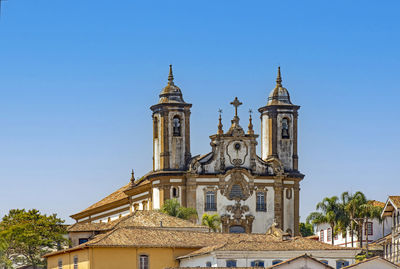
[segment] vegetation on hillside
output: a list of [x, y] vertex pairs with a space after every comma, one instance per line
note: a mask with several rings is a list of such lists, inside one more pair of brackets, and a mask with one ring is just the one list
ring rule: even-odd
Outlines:
[[31, 265], [34, 269], [39, 266], [43, 266], [45, 262], [42, 256], [48, 252], [68, 246], [68, 241], [65, 237], [66, 231], [63, 220], [57, 218], [56, 214], [48, 216], [39, 212], [38, 210], [34, 209], [27, 211], [24, 209], [14, 209], [2, 218], [0, 225], [0, 266], [7, 268], [12, 264]]

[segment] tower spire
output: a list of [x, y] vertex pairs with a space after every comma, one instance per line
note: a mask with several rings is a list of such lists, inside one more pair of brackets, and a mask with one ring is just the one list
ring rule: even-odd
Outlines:
[[282, 86], [282, 80], [281, 75], [280, 66], [278, 66], [278, 73], [276, 81], [277, 85], [278, 86]]
[[222, 113], [222, 109], [220, 109], [218, 110], [219, 114], [219, 121], [217, 134], [223, 134], [223, 129], [221, 128], [223, 128], [221, 115]]
[[134, 170], [132, 168], [131, 176], [131, 180], [130, 178], [131, 184], [133, 184], [135, 180], [134, 174]]
[[168, 80], [168, 84], [173, 85], [173, 80], [174, 80], [172, 68], [172, 65], [169, 65], [169, 73]]
[[249, 121], [248, 130], [248, 134], [254, 134], [253, 126], [252, 121], [252, 116], [251, 116], [253, 112], [250, 108], [249, 111]]

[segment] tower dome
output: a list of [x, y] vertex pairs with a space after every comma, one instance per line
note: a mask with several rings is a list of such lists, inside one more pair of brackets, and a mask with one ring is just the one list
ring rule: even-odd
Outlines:
[[174, 80], [172, 69], [172, 65], [170, 65], [168, 80], [168, 84], [167, 85], [162, 91], [159, 96], [159, 98], [160, 96], [159, 103], [185, 103], [183, 99], [182, 93], [179, 87], [175, 85], [173, 80]]
[[291, 101], [290, 100], [290, 96], [288, 90], [282, 86], [282, 81], [281, 76], [280, 67], [278, 67], [278, 75], [276, 81], [276, 86], [271, 92], [268, 98], [268, 101], [267, 106], [272, 105], [292, 105]]

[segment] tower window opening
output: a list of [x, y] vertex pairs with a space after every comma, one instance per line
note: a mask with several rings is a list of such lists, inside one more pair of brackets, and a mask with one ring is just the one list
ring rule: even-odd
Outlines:
[[289, 133], [289, 122], [287, 118], [283, 118], [282, 121], [282, 137], [283, 139], [287, 139], [290, 138]]
[[173, 119], [173, 136], [181, 136], [181, 124], [179, 116], [175, 116]]
[[178, 198], [179, 196], [179, 192], [178, 188], [174, 187], [172, 189], [172, 197], [174, 198]]

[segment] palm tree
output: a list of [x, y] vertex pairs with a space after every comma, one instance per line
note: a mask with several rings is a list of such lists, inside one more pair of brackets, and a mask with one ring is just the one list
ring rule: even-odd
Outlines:
[[161, 209], [161, 213], [162, 212], [171, 216], [172, 216], [187, 220], [197, 217], [197, 213], [196, 209], [192, 208], [188, 208], [181, 206], [178, 200], [176, 199], [170, 199], [165, 201]]
[[378, 206], [374, 206], [373, 201], [368, 201], [368, 202], [360, 206], [360, 221], [359, 225], [361, 228], [361, 235], [360, 239], [361, 245], [360, 245], [362, 248], [362, 228], [365, 223], [366, 227], [365, 226], [366, 233], [366, 244], [367, 251], [366, 256], [368, 259], [368, 224], [369, 220], [378, 219], [380, 224], [382, 221], [381, 214], [382, 208]]
[[[347, 192], [342, 193], [342, 200], [344, 203], [344, 209], [347, 213], [349, 217], [350, 221], [351, 244], [352, 247], [354, 247], [354, 230], [356, 229], [356, 225], [359, 226], [357, 222], [356, 221], [357, 218], [359, 218], [360, 212], [360, 206], [366, 203], [367, 201], [366, 197], [365, 196], [362, 192], [358, 191], [354, 195]], [[360, 236], [359, 227], [358, 228], [358, 237]]]
[[214, 233], [220, 229], [221, 220], [219, 215], [217, 214], [210, 215], [206, 213], [202, 215], [202, 225], [208, 226], [209, 230], [210, 233], [211, 229]]
[[317, 204], [316, 209], [323, 212], [314, 212], [310, 214], [307, 218], [307, 222], [311, 221], [314, 224], [328, 223], [331, 228], [331, 233], [332, 245], [334, 245], [334, 236], [337, 229], [338, 224], [340, 220], [341, 214], [340, 204], [338, 202], [339, 200], [337, 196], [331, 197], [325, 197], [322, 201]]

